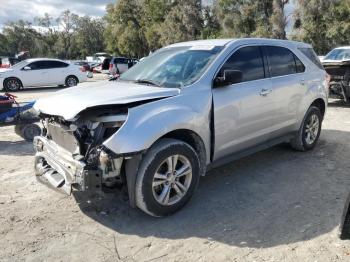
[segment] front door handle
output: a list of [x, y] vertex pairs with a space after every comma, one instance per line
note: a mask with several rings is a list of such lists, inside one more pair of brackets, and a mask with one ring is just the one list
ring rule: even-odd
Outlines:
[[272, 92], [272, 89], [262, 89], [260, 93], [261, 96], [266, 96]]

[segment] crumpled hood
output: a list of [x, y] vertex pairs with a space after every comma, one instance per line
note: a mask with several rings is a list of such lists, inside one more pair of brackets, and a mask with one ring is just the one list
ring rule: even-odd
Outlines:
[[164, 88], [124, 82], [105, 81], [99, 82], [91, 83], [65, 89], [45, 98], [40, 99], [35, 103], [34, 107], [38, 112], [50, 115], [60, 116], [67, 120], [73, 119], [78, 114], [85, 109], [97, 106], [106, 105], [111, 105], [124, 104], [158, 98], [164, 98], [177, 95], [180, 93], [180, 89], [176, 88]]

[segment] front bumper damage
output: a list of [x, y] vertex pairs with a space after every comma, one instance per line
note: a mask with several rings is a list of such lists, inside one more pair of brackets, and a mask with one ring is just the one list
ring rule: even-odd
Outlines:
[[59, 146], [53, 141], [41, 136], [39, 136], [34, 138], [34, 148], [36, 152], [35, 157], [35, 166], [34, 166], [37, 179], [41, 182], [49, 186], [62, 191], [68, 194], [71, 194], [72, 190], [84, 191], [89, 190], [97, 190], [102, 188], [102, 170], [89, 167], [85, 162], [81, 160], [81, 156], [77, 155], [76, 157], [66, 150]]

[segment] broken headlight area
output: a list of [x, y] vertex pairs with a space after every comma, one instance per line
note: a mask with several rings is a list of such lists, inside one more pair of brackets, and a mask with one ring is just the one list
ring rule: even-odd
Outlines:
[[47, 115], [42, 117], [44, 129], [42, 136], [36, 137], [34, 141], [34, 148], [36, 152], [35, 158], [35, 168], [37, 176], [41, 182], [62, 190], [69, 194], [73, 188], [80, 191], [101, 189], [104, 187], [112, 187], [118, 184], [122, 184], [122, 167], [124, 158], [115, 154], [103, 146], [103, 142], [115, 133], [123, 124], [126, 120], [127, 114], [120, 112], [115, 114], [99, 112], [97, 109], [93, 114], [83, 114], [72, 121], [66, 121], [61, 118]]

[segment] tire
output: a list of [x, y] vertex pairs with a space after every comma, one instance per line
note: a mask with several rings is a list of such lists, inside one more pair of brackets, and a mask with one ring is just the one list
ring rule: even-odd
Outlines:
[[[323, 118], [321, 112], [319, 108], [314, 106], [311, 106], [308, 110], [304, 118], [301, 126], [297, 134], [290, 142], [291, 147], [294, 149], [298, 151], [306, 151], [311, 150], [314, 148], [318, 141], [321, 131], [322, 124]], [[313, 128], [312, 129], [310, 133], [308, 130], [311, 130], [308, 128], [310, 124], [315, 127]], [[317, 121], [318, 125], [317, 132], [316, 129], [316, 122], [312, 122]]]
[[[160, 217], [172, 214], [181, 209], [191, 198], [198, 184], [199, 179], [200, 165], [199, 157], [193, 148], [186, 143], [178, 140], [165, 138], [158, 141], [149, 149], [143, 158], [137, 175], [135, 192], [136, 204], [141, 210], [152, 216]], [[168, 171], [173, 170], [168, 163], [169, 158], [176, 163], [175, 169], [178, 173]], [[170, 192], [165, 195], [164, 192]]]
[[9, 79], [5, 79], [4, 84], [4, 90], [10, 92], [14, 92], [18, 91], [22, 88], [22, 84], [20, 80], [16, 78], [7, 78]]
[[20, 124], [15, 126], [15, 133], [17, 134], [29, 142], [32, 142], [35, 136], [37, 136], [41, 134], [41, 129], [37, 124], [33, 123], [31, 124]]
[[65, 85], [68, 87], [72, 87], [77, 85], [79, 82], [78, 78], [76, 76], [70, 75], [72, 76], [68, 76], [65, 81]]

